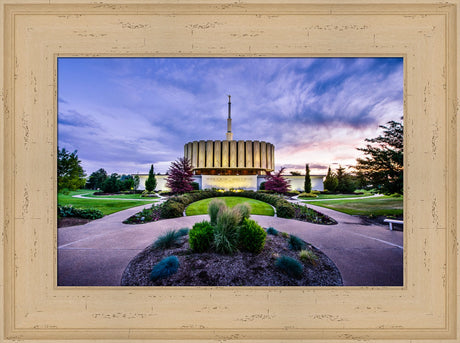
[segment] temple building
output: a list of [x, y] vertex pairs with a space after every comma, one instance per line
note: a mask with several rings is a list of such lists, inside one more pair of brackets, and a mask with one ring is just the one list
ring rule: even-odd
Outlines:
[[[275, 148], [273, 144], [268, 142], [255, 140], [233, 140], [231, 106], [231, 96], [228, 94], [228, 111], [226, 140], [200, 140], [189, 142], [184, 145], [184, 157], [188, 158], [191, 162], [194, 175], [194, 181], [200, 185], [200, 189], [239, 189], [258, 190], [268, 172], [274, 171], [275, 165]], [[304, 176], [284, 176], [291, 182], [291, 189], [303, 190]], [[312, 189], [317, 190], [323, 190], [323, 175], [311, 175]], [[165, 176], [158, 178], [157, 190], [165, 190]], [[148, 174], [138, 174], [140, 178], [140, 189], [143, 189]]]

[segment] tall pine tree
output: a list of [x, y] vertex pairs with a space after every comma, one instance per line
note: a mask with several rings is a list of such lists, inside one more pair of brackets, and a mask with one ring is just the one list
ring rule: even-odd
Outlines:
[[329, 166], [328, 171], [325, 179], [323, 182], [324, 189], [330, 191], [330, 192], [334, 192], [336, 190], [338, 183], [338, 181], [334, 174], [332, 172], [330, 167]]
[[306, 172], [305, 176], [304, 189], [306, 193], [310, 193], [312, 189], [311, 188], [311, 182], [309, 166], [310, 165], [306, 164]]
[[149, 173], [149, 175], [145, 183], [145, 188], [148, 192], [152, 192], [155, 190], [157, 183], [154, 172], [154, 168], [152, 163]]

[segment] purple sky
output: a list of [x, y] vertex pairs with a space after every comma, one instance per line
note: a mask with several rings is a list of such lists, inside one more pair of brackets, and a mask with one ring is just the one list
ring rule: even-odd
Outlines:
[[154, 163], [156, 172], [165, 173], [171, 161], [183, 156], [183, 144], [195, 140], [225, 140], [228, 94], [232, 94], [232, 129], [235, 140], [264, 140], [274, 144], [276, 169], [283, 166], [291, 170], [304, 171], [305, 163], [309, 163], [312, 174], [325, 174], [327, 167], [351, 166], [361, 154], [356, 148], [366, 146], [364, 139], [378, 136], [381, 131], [378, 127], [392, 120], [400, 121], [403, 114], [403, 58], [58, 58], [58, 146], [71, 151], [77, 150], [87, 176], [101, 167], [109, 173], [147, 173], [150, 165]]

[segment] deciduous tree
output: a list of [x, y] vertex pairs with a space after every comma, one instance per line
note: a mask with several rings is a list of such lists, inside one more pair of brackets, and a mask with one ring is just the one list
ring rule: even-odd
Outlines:
[[61, 150], [58, 149], [57, 171], [58, 191], [65, 189], [72, 190], [80, 189], [84, 187], [86, 183], [85, 174], [83, 169], [81, 165], [81, 161], [78, 159], [77, 150], [71, 153], [64, 148]]
[[88, 189], [101, 189], [104, 182], [108, 177], [107, 172], [102, 168], [99, 169], [91, 174], [86, 185]]
[[266, 176], [265, 187], [266, 190], [270, 190], [280, 194], [285, 194], [290, 190], [290, 186], [288, 181], [282, 176], [282, 174], [285, 169], [284, 167], [274, 174], [268, 172], [268, 175]]
[[180, 158], [176, 161], [172, 162], [170, 167], [168, 171], [168, 175], [166, 183], [173, 193], [182, 193], [189, 192], [193, 190], [192, 181], [193, 183], [193, 174], [190, 159], [183, 157], [185, 158]]

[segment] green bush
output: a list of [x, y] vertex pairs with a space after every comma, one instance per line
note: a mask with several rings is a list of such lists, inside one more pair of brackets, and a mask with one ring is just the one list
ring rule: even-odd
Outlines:
[[162, 204], [161, 213], [161, 217], [165, 219], [171, 218], [175, 218], [183, 216], [183, 211], [184, 213], [185, 208], [184, 204], [174, 201], [168, 200]]
[[318, 258], [316, 254], [312, 251], [307, 249], [308, 250], [301, 250], [299, 253], [299, 259], [304, 262], [314, 265], [316, 265]]
[[259, 186], [259, 190], [265, 190], [265, 183], [267, 182], [262, 182]]
[[239, 235], [240, 247], [244, 250], [257, 254], [261, 252], [265, 246], [265, 242], [267, 233], [263, 229], [256, 221], [246, 218], [245, 218], [242, 223], [239, 230]]
[[300, 193], [299, 191], [295, 190], [290, 190], [286, 192], [286, 195], [291, 196], [299, 195]]
[[294, 235], [290, 235], [288, 239], [289, 248], [294, 251], [298, 251], [302, 250], [305, 246], [305, 242], [296, 236]]
[[71, 205], [66, 205], [62, 206], [58, 205], [58, 217], [74, 217], [86, 219], [92, 219], [90, 220], [98, 219], [103, 217], [103, 213], [100, 210], [91, 208], [84, 209], [82, 208], [76, 208]]
[[293, 218], [295, 214], [295, 211], [293, 207], [290, 203], [285, 200], [281, 199], [279, 199], [276, 203], [276, 212], [278, 217], [283, 218]]
[[226, 204], [225, 203], [222, 199], [218, 198], [214, 199], [209, 203], [208, 208], [208, 213], [210, 217], [210, 221], [212, 225], [215, 225], [217, 221], [217, 217], [220, 210], [226, 208]]
[[226, 254], [233, 254], [237, 249], [238, 237], [238, 233], [237, 226], [241, 219], [241, 217], [239, 214], [228, 209], [226, 209], [219, 212], [216, 224], [214, 228], [214, 240], [213, 244], [214, 248], [217, 253]]
[[174, 230], [169, 230], [163, 235], [159, 236], [152, 246], [153, 249], [168, 249], [172, 247], [177, 244], [179, 237], [178, 232]]
[[154, 266], [150, 275], [150, 279], [153, 281], [167, 277], [174, 274], [178, 271], [179, 265], [179, 261], [177, 257], [175, 256], [169, 256], [160, 261], [159, 263]]
[[302, 277], [303, 273], [303, 265], [298, 261], [290, 257], [286, 256], [282, 256], [278, 258], [277, 258], [274, 265], [284, 273], [292, 277], [299, 279]]
[[312, 190], [310, 193], [318, 195], [321, 194], [321, 191], [316, 190]]
[[194, 224], [193, 228], [189, 232], [189, 240], [190, 248], [194, 251], [200, 253], [204, 252], [209, 250], [214, 239], [214, 234], [212, 225], [207, 221], [202, 221]]
[[191, 182], [191, 187], [192, 185], [193, 190], [199, 190], [199, 183], [195, 182]]
[[247, 203], [239, 203], [232, 208], [233, 213], [234, 212], [241, 218], [239, 224], [243, 223], [244, 220], [249, 218], [250, 216], [251, 206]]
[[278, 235], [278, 231], [272, 227], [267, 228], [267, 232], [266, 230], [267, 234], [268, 234], [276, 236]]

